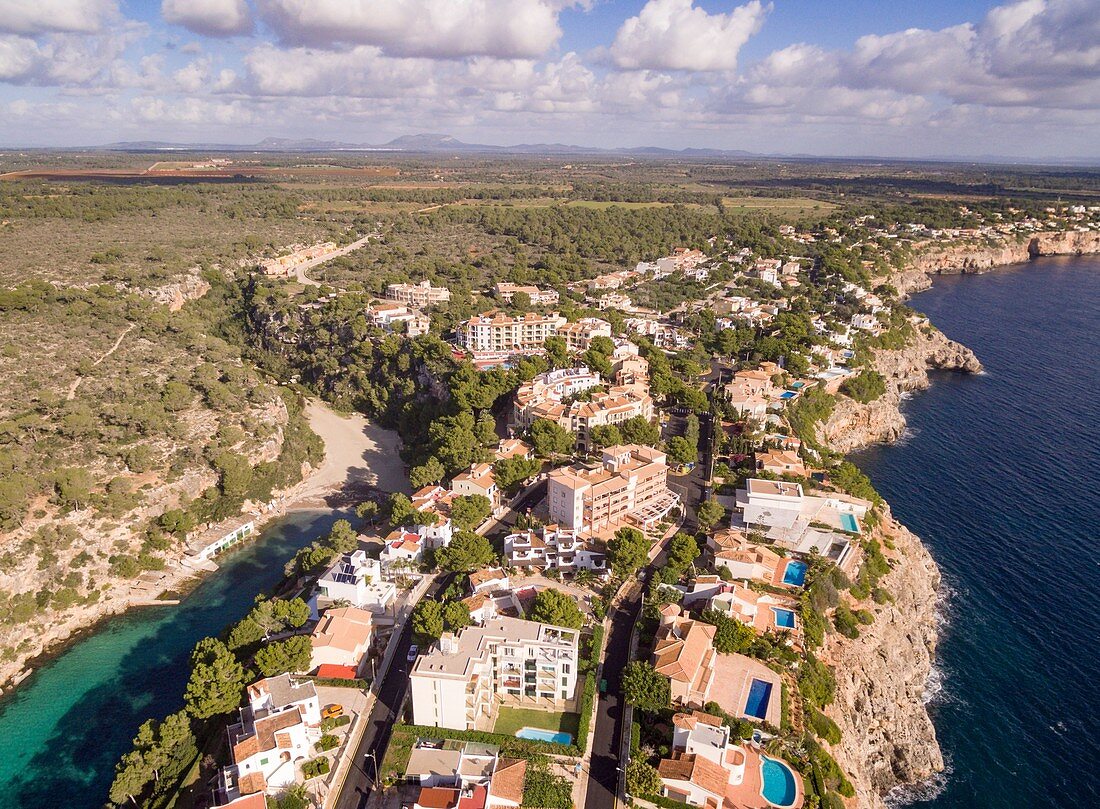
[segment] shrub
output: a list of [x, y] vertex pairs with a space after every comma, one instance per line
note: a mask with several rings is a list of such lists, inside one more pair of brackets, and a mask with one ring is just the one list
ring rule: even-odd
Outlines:
[[823, 713], [811, 707], [809, 714], [810, 723], [816, 735], [827, 742], [834, 745], [840, 742], [841, 738], [841, 732], [836, 723]]
[[872, 370], [863, 370], [859, 374], [844, 381], [840, 387], [840, 391], [854, 400], [865, 404], [878, 399], [885, 393], [886, 389], [885, 379], [882, 374]]
[[325, 733], [318, 741], [315, 745], [318, 751], [325, 752], [339, 745], [339, 738], [334, 735]]
[[330, 769], [329, 760], [325, 757], [320, 757], [303, 763], [302, 767], [303, 777], [307, 780], [327, 774]]
[[860, 634], [858, 618], [845, 603], [840, 603], [836, 609], [833, 618], [834, 625], [837, 631], [847, 638], [852, 639], [857, 638]]

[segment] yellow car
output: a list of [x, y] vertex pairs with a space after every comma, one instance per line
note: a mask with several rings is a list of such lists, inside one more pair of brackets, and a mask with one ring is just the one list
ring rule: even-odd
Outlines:
[[339, 704], [333, 704], [325, 707], [322, 712], [322, 718], [325, 719], [336, 718], [342, 716], [344, 712], [343, 706]]

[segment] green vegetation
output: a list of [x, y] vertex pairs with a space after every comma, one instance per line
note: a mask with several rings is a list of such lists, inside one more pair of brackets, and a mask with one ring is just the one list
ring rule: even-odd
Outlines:
[[616, 576], [624, 578], [634, 574], [646, 564], [650, 548], [650, 542], [641, 531], [630, 527], [624, 527], [617, 530], [611, 540], [607, 543], [606, 554]]
[[512, 736], [525, 727], [533, 727], [551, 731], [568, 733], [576, 740], [579, 716], [575, 713], [555, 712], [507, 707], [501, 707], [493, 729], [493, 733]]
[[840, 392], [861, 403], [867, 404], [881, 397], [886, 391], [885, 379], [878, 371], [868, 370], [864, 370], [841, 383]]
[[573, 629], [580, 629], [584, 621], [584, 617], [573, 597], [559, 590], [548, 588], [539, 591], [535, 597], [526, 617], [530, 620], [561, 627]]
[[657, 673], [651, 664], [647, 662], [635, 660], [628, 663], [622, 675], [622, 692], [624, 700], [629, 704], [642, 711], [656, 712], [668, 708], [670, 701], [670, 686], [667, 678]]

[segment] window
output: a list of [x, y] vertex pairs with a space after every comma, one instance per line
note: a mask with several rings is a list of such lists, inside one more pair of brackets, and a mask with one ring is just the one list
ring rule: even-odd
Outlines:
[[561, 684], [563, 688], [567, 688], [568, 684], [568, 678], [566, 677], [562, 677], [561, 680]]
[[565, 674], [569, 674], [570, 672], [570, 664], [566, 663], [562, 665], [562, 673]]
[[267, 757], [260, 759], [260, 766], [265, 766], [268, 764], [269, 760]]

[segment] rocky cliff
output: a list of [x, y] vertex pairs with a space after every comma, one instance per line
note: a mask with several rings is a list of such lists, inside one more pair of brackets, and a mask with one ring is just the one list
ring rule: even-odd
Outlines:
[[938, 274], [981, 273], [1044, 256], [1093, 254], [1100, 253], [1100, 231], [1051, 231], [999, 241], [967, 242], [942, 245], [929, 242], [919, 247], [906, 269], [892, 276], [891, 280], [902, 294], [910, 294], [925, 288], [931, 283], [928, 276]]
[[904, 349], [876, 352], [873, 367], [886, 378], [887, 392], [877, 400], [864, 404], [841, 394], [829, 420], [819, 428], [820, 438], [834, 451], [846, 453], [873, 443], [896, 440], [905, 429], [905, 420], [899, 408], [903, 393], [927, 388], [929, 384], [928, 371], [934, 369], [976, 373], [982, 370], [980, 362], [970, 349], [949, 339], [933, 326], [916, 328], [913, 340]]
[[940, 581], [938, 568], [918, 538], [892, 518], [887, 510], [880, 532], [893, 569], [879, 583], [893, 595], [894, 604], [860, 604], [875, 611], [875, 622], [865, 627], [858, 638], [850, 641], [837, 634], [828, 636], [822, 655], [834, 667], [837, 683], [836, 700], [827, 712], [842, 730], [842, 741], [831, 750], [856, 787], [856, 805], [873, 809], [884, 807], [884, 796], [893, 789], [926, 780], [944, 769], [944, 763], [924, 699], [933, 661], [937, 636], [937, 593]]

